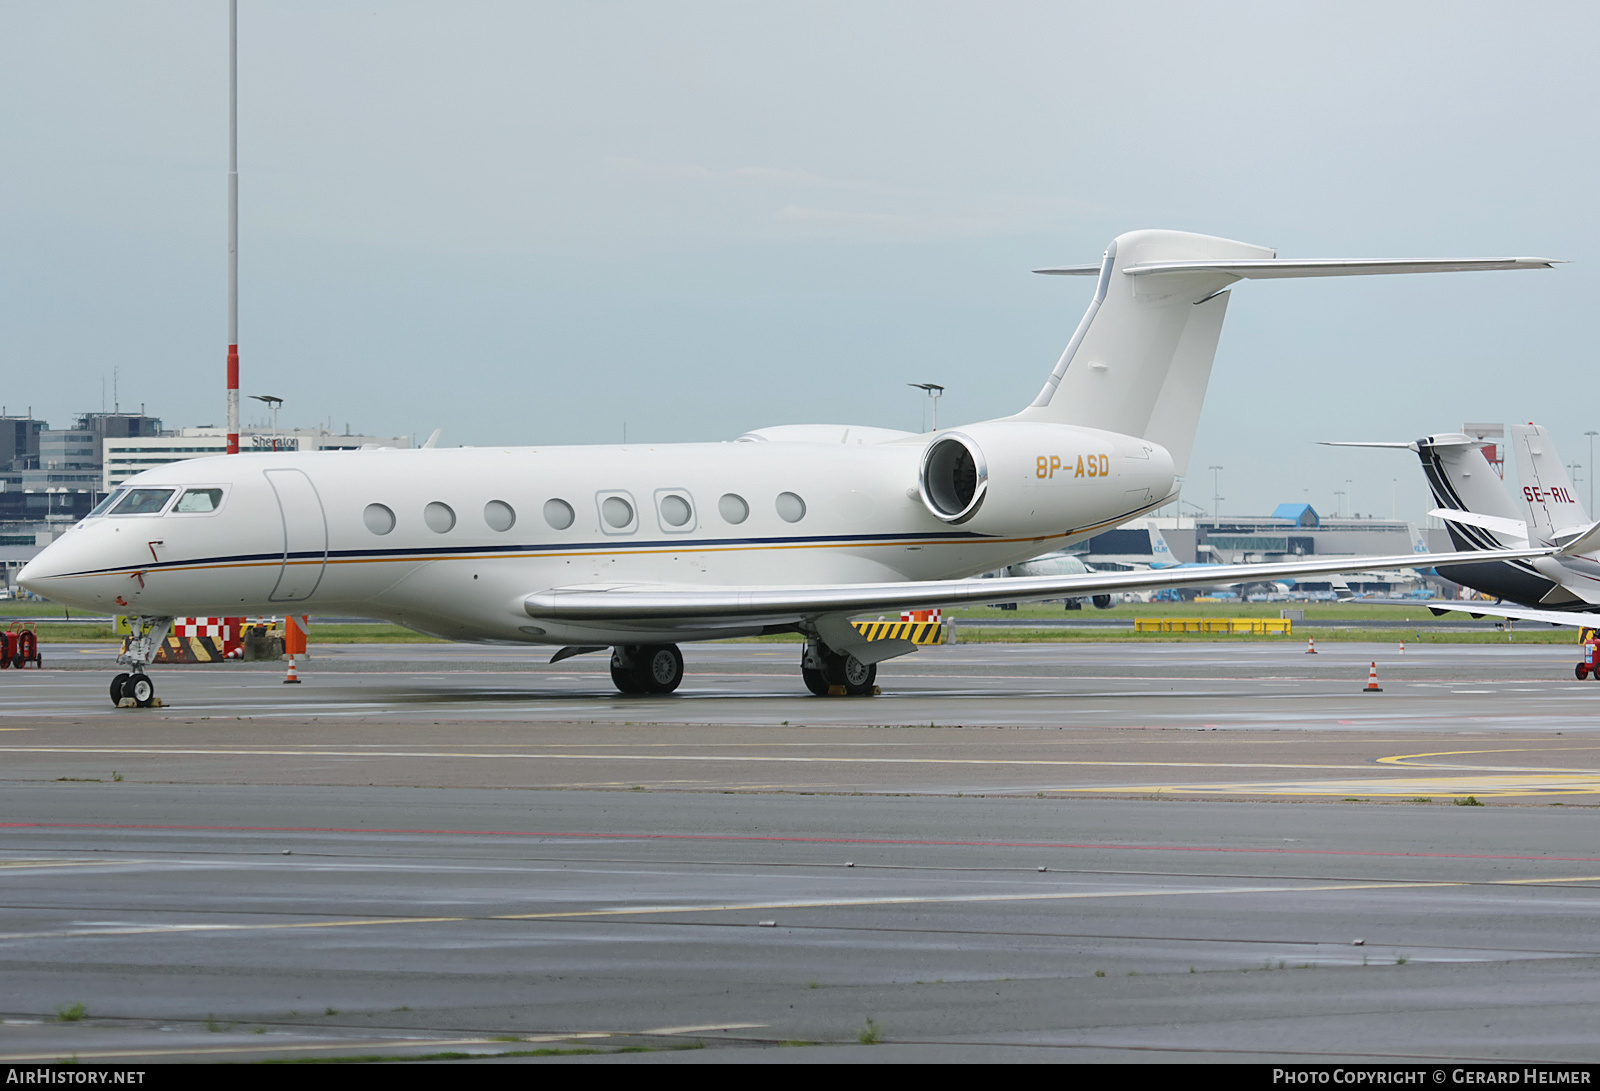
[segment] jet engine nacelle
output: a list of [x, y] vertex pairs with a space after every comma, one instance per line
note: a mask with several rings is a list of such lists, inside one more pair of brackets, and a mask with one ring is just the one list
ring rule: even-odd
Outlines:
[[1173, 461], [1165, 447], [1141, 438], [1077, 426], [1004, 420], [982, 423], [940, 433], [926, 446], [919, 464], [918, 489], [922, 502], [938, 520], [984, 534], [1060, 533], [1072, 529], [1099, 530], [1140, 513], [1171, 495], [1175, 480]]

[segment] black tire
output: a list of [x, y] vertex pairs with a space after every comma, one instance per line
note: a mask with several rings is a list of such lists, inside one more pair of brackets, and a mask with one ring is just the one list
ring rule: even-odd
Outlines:
[[1582, 663], [1578, 663], [1575, 667], [1575, 675], [1578, 681], [1585, 680], [1588, 674], [1588, 668], [1586, 664]]
[[848, 696], [864, 696], [872, 693], [876, 675], [876, 664], [863, 664], [853, 656], [828, 652], [824, 656], [823, 678], [828, 686], [842, 686]]
[[802, 677], [807, 689], [815, 696], [824, 697], [829, 695], [830, 688], [823, 671], [802, 665]]
[[154, 701], [154, 688], [153, 681], [143, 672], [131, 674], [124, 686], [124, 695], [133, 698], [139, 707], [151, 707]]
[[847, 694], [851, 696], [868, 696], [874, 693], [877, 664], [863, 664], [853, 656], [846, 656], [845, 685]]
[[634, 657], [645, 692], [656, 694], [672, 693], [681, 683], [684, 671], [682, 654], [675, 644], [643, 646], [636, 650]]
[[611, 676], [614, 684], [621, 693], [628, 695], [634, 695], [646, 692], [644, 680], [637, 668], [639, 656], [627, 653], [638, 651], [632, 648], [625, 650], [621, 646], [614, 648], [610, 663]]
[[127, 671], [116, 675], [111, 682], [109, 691], [111, 700], [114, 705], [119, 704], [124, 694], [124, 687], [132, 676]]

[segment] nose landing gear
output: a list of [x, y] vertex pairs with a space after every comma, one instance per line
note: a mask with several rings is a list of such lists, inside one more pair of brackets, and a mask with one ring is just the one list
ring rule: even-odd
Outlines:
[[118, 656], [118, 662], [131, 667], [131, 672], [118, 673], [111, 682], [109, 692], [112, 703], [118, 707], [146, 707], [159, 706], [160, 702], [156, 699], [153, 682], [145, 672], [145, 668], [153, 661], [172, 624], [172, 617], [130, 617], [132, 633], [127, 640], [122, 654]]

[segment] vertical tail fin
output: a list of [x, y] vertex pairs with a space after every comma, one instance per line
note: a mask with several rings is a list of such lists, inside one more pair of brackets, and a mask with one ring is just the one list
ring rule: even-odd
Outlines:
[[1510, 426], [1522, 497], [1530, 516], [1530, 527], [1540, 542], [1549, 543], [1586, 527], [1589, 521], [1584, 507], [1578, 500], [1565, 466], [1544, 427], [1530, 424]]
[[[1276, 253], [1271, 249], [1214, 237], [1172, 231], [1148, 230], [1124, 234], [1111, 243], [1101, 264], [1094, 299], [1040, 394], [1016, 419], [1080, 425], [1152, 439], [1170, 451], [1178, 475], [1185, 471], [1227, 305], [1226, 288], [1240, 278], [1230, 271], [1193, 269], [1194, 263], [1270, 259]], [[1130, 266], [1179, 261], [1188, 268], [1168, 274], [1122, 276]]]
[[[1501, 480], [1483, 454], [1484, 442], [1462, 434], [1442, 434], [1417, 440], [1415, 446], [1432, 494], [1440, 510], [1486, 517], [1489, 522], [1522, 523], [1521, 515]], [[1446, 524], [1456, 551], [1495, 550], [1525, 546], [1524, 542], [1485, 526], [1447, 518]]]
[[1151, 567], [1158, 568], [1167, 567], [1177, 563], [1164, 536], [1158, 528], [1151, 527], [1149, 533], [1151, 544], [1151, 552], [1154, 559]]

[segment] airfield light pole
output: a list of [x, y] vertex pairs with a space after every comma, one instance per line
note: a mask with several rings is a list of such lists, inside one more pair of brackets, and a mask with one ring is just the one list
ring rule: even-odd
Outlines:
[[945, 387], [941, 385], [932, 383], [910, 383], [906, 385], [924, 390], [933, 402], [933, 430], [937, 432], [937, 400], [941, 397]]
[[251, 395], [252, 399], [261, 401], [269, 405], [272, 411], [272, 451], [278, 451], [278, 409], [284, 400], [280, 397], [268, 395]]
[[1213, 465], [1208, 468], [1214, 473], [1214, 504], [1213, 515], [1214, 519], [1220, 519], [1220, 471], [1225, 467], [1218, 465]]
[[1590, 444], [1590, 454], [1589, 467], [1590, 471], [1589, 510], [1592, 514], [1594, 510], [1594, 437], [1600, 433], [1592, 430], [1585, 433], [1589, 438]]
[[228, 261], [227, 439], [227, 454], [239, 454], [239, 431], [238, 279], [237, 255], [238, 213], [237, 108], [237, 0], [230, 0], [229, 22], [230, 44], [229, 89]]

